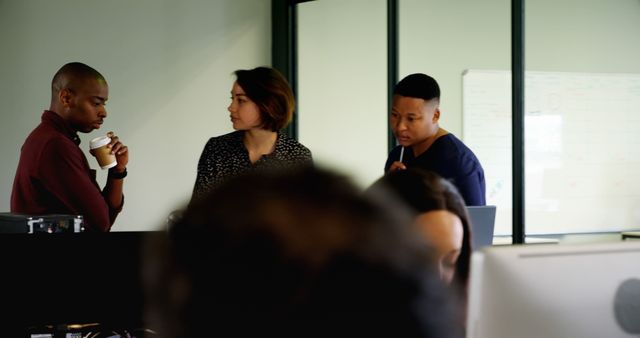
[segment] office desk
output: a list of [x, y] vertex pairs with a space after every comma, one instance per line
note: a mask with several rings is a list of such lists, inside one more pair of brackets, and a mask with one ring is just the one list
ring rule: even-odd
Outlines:
[[[525, 236], [525, 244], [555, 244], [559, 243], [559, 239], [550, 238], [546, 238], [531, 236]], [[493, 245], [512, 245], [512, 237], [497, 236], [493, 238]]]
[[156, 233], [150, 232], [115, 232], [109, 233], [0, 234], [0, 256], [2, 260], [2, 277], [0, 281], [3, 315], [0, 336], [23, 337], [28, 327], [50, 324], [81, 323], [102, 323], [117, 327], [140, 327], [143, 321], [142, 256], [143, 245]]
[[631, 239], [640, 239], [640, 231], [628, 231], [626, 232], [622, 232], [621, 234], [622, 240]]

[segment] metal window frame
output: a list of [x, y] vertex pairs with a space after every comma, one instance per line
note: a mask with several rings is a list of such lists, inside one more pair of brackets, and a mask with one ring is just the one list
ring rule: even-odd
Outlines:
[[[513, 216], [512, 221], [512, 244], [521, 244], [525, 243], [524, 192], [524, 176], [525, 172], [524, 161], [524, 16], [524, 0], [511, 0], [511, 59], [512, 81], [512, 199]], [[272, 66], [283, 73], [290, 83], [295, 95], [297, 94], [297, 4], [311, 0], [272, 0]], [[388, 109], [392, 106], [393, 88], [398, 81], [399, 41], [399, 0], [387, 0], [387, 45]], [[284, 131], [296, 140], [298, 137], [298, 112], [296, 108], [291, 124]], [[396, 142], [389, 124], [387, 130], [388, 152], [395, 146]]]

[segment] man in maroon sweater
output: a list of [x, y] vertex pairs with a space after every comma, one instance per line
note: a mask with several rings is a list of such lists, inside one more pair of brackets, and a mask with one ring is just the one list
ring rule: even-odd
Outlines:
[[110, 169], [105, 187], [101, 190], [96, 180], [96, 172], [90, 168], [86, 157], [79, 146], [80, 142], [77, 132], [88, 133], [100, 127], [107, 115], [105, 105], [108, 98], [108, 86], [103, 76], [96, 70], [82, 63], [75, 62], [64, 65], [54, 76], [52, 82], [52, 94], [50, 108], [43, 113], [41, 122], [27, 138], [22, 148], [11, 197], [11, 212], [31, 215], [54, 214], [78, 214], [84, 217], [86, 231], [109, 231], [123, 205], [123, 182], [128, 161], [128, 148], [110, 131], [111, 141], [109, 146], [116, 157], [117, 165]]

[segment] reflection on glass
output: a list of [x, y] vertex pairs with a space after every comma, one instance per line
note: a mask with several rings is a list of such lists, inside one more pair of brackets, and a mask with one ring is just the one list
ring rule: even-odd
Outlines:
[[640, 89], [640, 6], [640, 2], [632, 0], [609, 2], [590, 0], [577, 2], [569, 0], [557, 1], [542, 0], [526, 3], [526, 62], [527, 72], [525, 84], [525, 150], [526, 234], [548, 234], [610, 232], [640, 228]]

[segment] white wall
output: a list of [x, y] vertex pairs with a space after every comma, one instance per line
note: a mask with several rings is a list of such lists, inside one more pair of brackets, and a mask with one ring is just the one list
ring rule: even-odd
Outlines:
[[399, 0], [399, 79], [411, 73], [425, 73], [435, 77], [441, 88], [441, 127], [462, 138], [462, 72], [466, 69], [510, 69], [510, 29], [511, 25], [510, 0]]
[[366, 187], [383, 174], [387, 151], [387, 114], [386, 0], [321, 0], [301, 4], [298, 8], [298, 35], [299, 49], [298, 54], [299, 76], [298, 88], [299, 108], [299, 140], [312, 150], [315, 163], [350, 174], [359, 185]]
[[[82, 136], [81, 148], [87, 151], [89, 139], [113, 129], [130, 149], [129, 175], [125, 183], [125, 207], [113, 227], [114, 231], [154, 230], [161, 225], [169, 211], [178, 207], [189, 198], [195, 179], [198, 158], [208, 138], [231, 131], [227, 109], [234, 70], [270, 64], [270, 2], [263, 0], [193, 0], [183, 1], [161, 0], [86, 0], [2, 0], [0, 4], [0, 101], [4, 105], [0, 114], [0, 158], [0, 191], [0, 211], [8, 211], [11, 189], [21, 145], [28, 134], [39, 122], [42, 111], [49, 106], [51, 78], [60, 66], [71, 61], [81, 61], [93, 66], [105, 76], [110, 86], [110, 96], [107, 108], [109, 115], [101, 130]], [[98, 181], [102, 185], [107, 175], [99, 173]], [[87, 152], [90, 163], [94, 161]]]
[[525, 23], [526, 35], [525, 65], [527, 70], [577, 72], [612, 73], [640, 73], [640, 11], [640, 0], [617, 0], [613, 1], [599, 0], [537, 0], [527, 2]]

